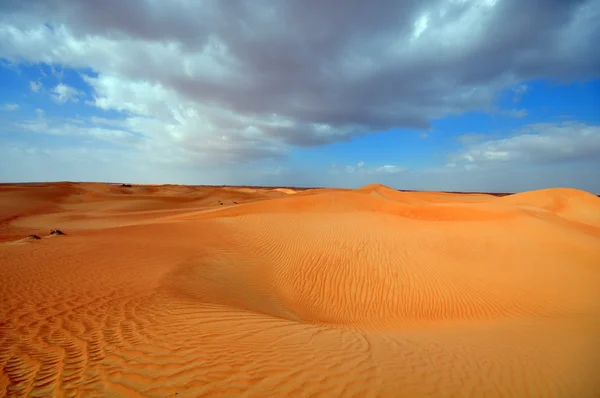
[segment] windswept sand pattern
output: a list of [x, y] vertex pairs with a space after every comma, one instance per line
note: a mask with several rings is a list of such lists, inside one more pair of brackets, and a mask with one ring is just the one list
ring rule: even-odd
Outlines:
[[[375, 184], [356, 190], [305, 190], [223, 187], [140, 186], [58, 183], [0, 186], [0, 396], [17, 397], [107, 396], [182, 397], [224, 396], [263, 397], [600, 397], [600, 199], [585, 192], [566, 189], [542, 190], [507, 196], [399, 192]], [[50, 228], [61, 227], [67, 235], [48, 237]], [[37, 233], [41, 239], [23, 239]]]

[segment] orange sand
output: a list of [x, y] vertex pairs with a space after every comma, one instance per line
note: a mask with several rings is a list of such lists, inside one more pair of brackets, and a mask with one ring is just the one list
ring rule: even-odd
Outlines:
[[[149, 186], [124, 187], [106, 184], [56, 183], [0, 186], [0, 396], [277, 397], [600, 397], [600, 198], [572, 189], [552, 189], [505, 196], [398, 192], [376, 184], [356, 190], [310, 190]], [[68, 235], [47, 237], [51, 228], [60, 228]], [[26, 239], [29, 234], [39, 234], [43, 239]]]

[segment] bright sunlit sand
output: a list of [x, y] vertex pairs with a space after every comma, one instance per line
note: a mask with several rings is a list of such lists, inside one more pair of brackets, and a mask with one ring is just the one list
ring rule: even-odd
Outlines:
[[[84, 183], [0, 185], [0, 396], [254, 397], [259, 396], [362, 397], [589, 397], [600, 396], [600, 197], [575, 189], [550, 189], [503, 196], [396, 191], [378, 184], [355, 190], [310, 190], [176, 186], [131, 186]], [[66, 235], [47, 235], [57, 227]]]

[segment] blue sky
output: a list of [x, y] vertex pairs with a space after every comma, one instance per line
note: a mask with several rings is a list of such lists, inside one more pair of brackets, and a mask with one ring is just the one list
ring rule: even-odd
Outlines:
[[[335, 186], [354, 187], [377, 182], [401, 189], [489, 191], [518, 191], [563, 185], [600, 193], [600, 61], [591, 49], [598, 36], [593, 17], [600, 15], [598, 3], [589, 0], [544, 8], [536, 19], [512, 22], [516, 13], [537, 13], [513, 1], [500, 1], [426, 2], [413, 9], [398, 2], [375, 2], [373, 12], [380, 24], [355, 19], [366, 10], [349, 8], [342, 11], [292, 2], [285, 6], [275, 3], [235, 10], [214, 6], [212, 15], [198, 15], [197, 3], [133, 2], [118, 11], [140, 15], [134, 22], [101, 17], [116, 12], [109, 4], [89, 4], [73, 10], [64, 1], [50, 1], [51, 6], [20, 7], [17, 2], [0, 10], [0, 127], [1, 182], [74, 180], [149, 183]], [[329, 24], [319, 32], [302, 15], [317, 12]], [[253, 36], [226, 21], [239, 14]], [[389, 13], [414, 29], [399, 29]], [[477, 39], [464, 26], [481, 31]]]

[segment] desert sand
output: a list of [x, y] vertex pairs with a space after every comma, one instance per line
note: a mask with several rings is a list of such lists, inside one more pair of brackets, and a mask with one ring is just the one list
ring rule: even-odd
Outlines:
[[[88, 183], [0, 185], [0, 396], [271, 397], [600, 397], [600, 197], [574, 189], [550, 189], [503, 196], [396, 191], [377, 184], [355, 190], [319, 189], [152, 186]], [[54, 227], [63, 230], [65, 236], [47, 236]]]

